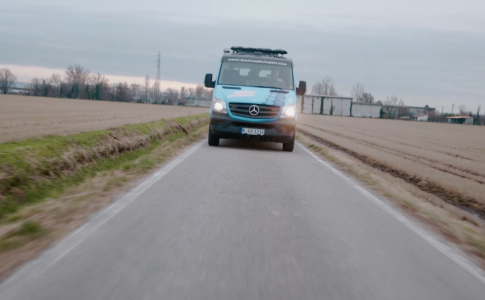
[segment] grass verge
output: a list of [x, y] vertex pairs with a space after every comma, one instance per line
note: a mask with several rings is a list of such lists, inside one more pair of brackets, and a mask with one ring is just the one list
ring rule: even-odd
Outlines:
[[[0, 144], [0, 222], [4, 222], [9, 214], [13, 213], [23, 206], [38, 202], [48, 197], [61, 194], [66, 187], [78, 184], [102, 171], [115, 169], [122, 164], [129, 169], [128, 163], [151, 151], [164, 141], [173, 141], [187, 135], [191, 131], [207, 124], [208, 120], [208, 115], [195, 116], [133, 125], [127, 125], [114, 129], [82, 133], [69, 136], [50, 136]], [[148, 170], [152, 165], [149, 161], [143, 161], [138, 166]]]
[[1, 252], [17, 248], [18, 247], [33, 239], [39, 238], [46, 233], [46, 230], [42, 228], [42, 227], [39, 223], [31, 221], [26, 221], [17, 228], [8, 232], [7, 234], [3, 235], [0, 239], [0, 252]]
[[340, 169], [363, 182], [377, 192], [396, 204], [414, 217], [425, 223], [433, 230], [446, 238], [477, 259], [478, 264], [485, 268], [485, 224], [481, 218], [445, 202], [436, 196], [421, 190], [413, 185], [401, 179], [389, 176], [387, 173], [371, 167], [348, 155], [319, 143], [302, 134], [297, 134], [297, 140], [317, 154], [339, 167]]
[[19, 265], [33, 258], [41, 251], [79, 226], [92, 214], [111, 202], [117, 194], [134, 186], [139, 179], [168, 159], [176, 155], [183, 148], [207, 136], [208, 119], [205, 115], [192, 118], [187, 118], [163, 122], [163, 128], [166, 132], [161, 139], [156, 140], [144, 147], [121, 153], [109, 158], [101, 158], [93, 165], [87, 164], [78, 169], [82, 172], [84, 167], [90, 170], [78, 181], [58, 181], [44, 198], [38, 198], [34, 201], [28, 201], [17, 206], [15, 210], [4, 215], [4, 219], [0, 224], [0, 280], [5, 278]]

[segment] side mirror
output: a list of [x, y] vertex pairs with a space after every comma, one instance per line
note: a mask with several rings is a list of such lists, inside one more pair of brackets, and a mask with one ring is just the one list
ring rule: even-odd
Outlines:
[[306, 92], [306, 83], [305, 81], [301, 81], [300, 80], [299, 85], [297, 89], [297, 95], [304, 95]]
[[206, 88], [214, 88], [215, 86], [215, 81], [212, 81], [212, 74], [206, 74], [205, 77], [204, 84]]

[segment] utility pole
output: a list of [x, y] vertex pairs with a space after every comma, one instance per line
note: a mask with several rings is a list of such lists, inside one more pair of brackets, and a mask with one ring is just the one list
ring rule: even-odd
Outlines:
[[160, 67], [160, 52], [159, 50], [158, 59], [157, 68], [157, 72], [155, 84], [155, 102], [158, 104], [160, 104]]
[[451, 115], [453, 116], [454, 106], [454, 104], [452, 104], [452, 111]]
[[441, 122], [443, 122], [444, 119], [443, 114], [444, 106], [442, 106], [441, 118]]

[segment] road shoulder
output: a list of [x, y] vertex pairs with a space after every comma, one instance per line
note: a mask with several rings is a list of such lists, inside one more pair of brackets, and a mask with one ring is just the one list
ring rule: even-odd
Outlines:
[[297, 137], [297, 141], [315, 154], [329, 162], [349, 176], [356, 179], [365, 186], [377, 194], [391, 201], [396, 205], [406, 214], [420, 221], [427, 230], [434, 232], [448, 241], [469, 255], [478, 266], [485, 270], [485, 224], [478, 217], [444, 202], [437, 197], [421, 190], [403, 180], [391, 176], [377, 169], [373, 168], [346, 154], [319, 143], [300, 133]]

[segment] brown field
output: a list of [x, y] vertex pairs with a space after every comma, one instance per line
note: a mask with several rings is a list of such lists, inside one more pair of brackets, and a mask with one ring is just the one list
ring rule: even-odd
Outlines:
[[298, 127], [300, 131], [314, 140], [350, 155], [371, 166], [395, 177], [401, 178], [422, 190], [432, 194], [453, 205], [485, 217], [485, 126], [474, 126], [373, 119], [312, 115], [306, 115], [300, 114], [298, 122]]
[[8, 141], [17, 140], [34, 137], [41, 137], [47, 135], [66, 135], [89, 131], [106, 129], [123, 125], [141, 123], [165, 119], [208, 113], [208, 108], [156, 105], [100, 101], [51, 98], [5, 95], [0, 95], [0, 143]]

